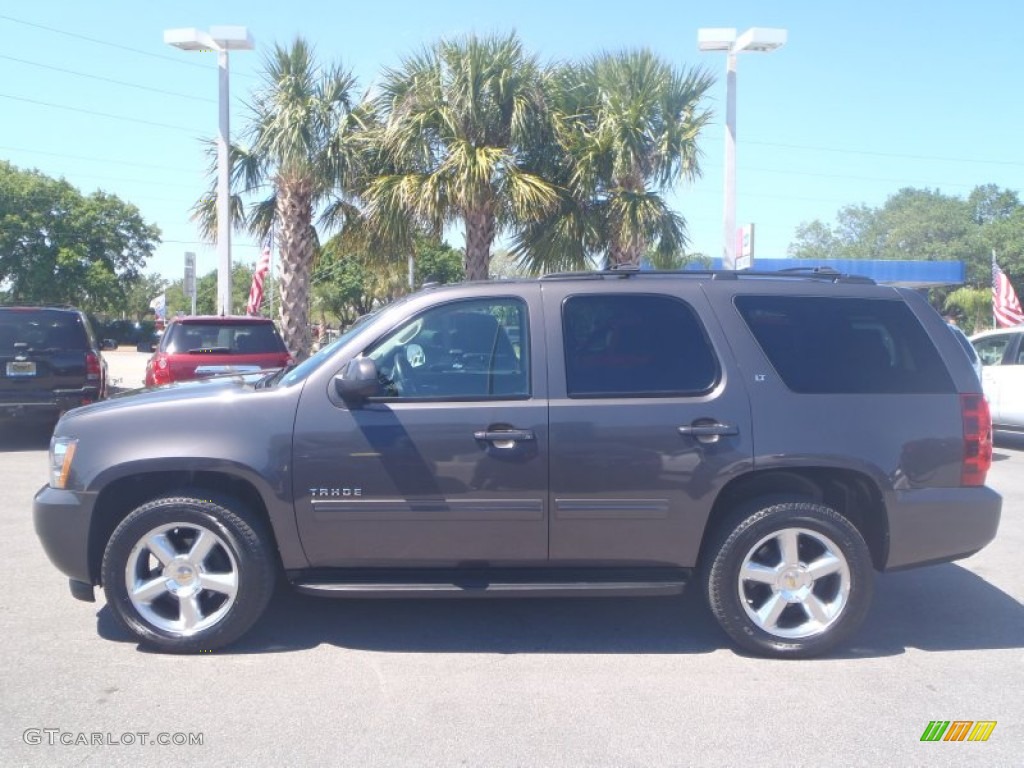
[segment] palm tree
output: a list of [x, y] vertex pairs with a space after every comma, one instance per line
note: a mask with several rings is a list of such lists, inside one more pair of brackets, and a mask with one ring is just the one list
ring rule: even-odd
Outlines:
[[[312, 218], [322, 208], [321, 224], [334, 225], [359, 215], [352, 201], [365, 147], [363, 137], [372, 117], [367, 105], [354, 103], [355, 78], [339, 67], [320, 68], [310, 47], [303, 39], [296, 39], [289, 49], [277, 45], [266, 59], [263, 81], [248, 106], [250, 114], [238, 145], [232, 146], [233, 188], [238, 195], [232, 210], [251, 232], [262, 239], [274, 226], [280, 262], [278, 277], [282, 332], [289, 349], [299, 360], [309, 356], [311, 345], [308, 318], [311, 269], [318, 241]], [[215, 208], [209, 197], [195, 206], [195, 215], [205, 236], [216, 232]], [[256, 194], [268, 195], [245, 209], [241, 202], [242, 196]]]
[[697, 140], [712, 114], [699, 106], [715, 79], [702, 69], [677, 70], [646, 49], [616, 53], [604, 53], [578, 65], [565, 65], [551, 78], [553, 119], [558, 142], [535, 159], [539, 167], [561, 187], [558, 209], [544, 219], [524, 227], [515, 239], [514, 250], [534, 271], [589, 267], [597, 257], [609, 265], [636, 265], [652, 245], [665, 259], [679, 253], [687, 241], [685, 220], [670, 208], [662, 195], [680, 180], [690, 181], [700, 176]]
[[387, 239], [409, 241], [416, 226], [440, 235], [445, 226], [460, 220], [465, 227], [465, 273], [469, 280], [487, 279], [492, 245], [499, 230], [543, 215], [557, 199], [553, 185], [521, 166], [525, 150], [544, 136], [546, 108], [543, 69], [524, 50], [515, 34], [483, 38], [475, 36], [441, 41], [404, 60], [398, 69], [386, 69], [377, 104], [380, 119], [378, 169], [364, 192], [368, 216], [379, 233]]

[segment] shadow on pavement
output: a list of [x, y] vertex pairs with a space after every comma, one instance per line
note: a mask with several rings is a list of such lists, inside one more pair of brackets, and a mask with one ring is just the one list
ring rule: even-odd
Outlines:
[[[347, 648], [389, 652], [444, 653], [531, 653], [698, 654], [731, 646], [707, 610], [695, 583], [684, 596], [659, 598], [523, 599], [463, 600], [324, 599], [299, 595], [284, 587], [279, 590], [261, 621], [241, 640], [220, 654], [253, 654], [300, 650], [328, 644]], [[877, 577], [874, 602], [864, 625], [847, 646], [830, 658], [857, 658], [898, 655], [910, 647], [930, 651], [1024, 648], [1024, 608], [1019, 602], [961, 566], [949, 564]], [[104, 607], [98, 613], [98, 633], [106, 639], [130, 642]]]
[[[996, 448], [1000, 448], [1016, 450], [1024, 450], [1024, 434], [1020, 433], [1014, 433], [1002, 431], [997, 431], [994, 436], [994, 444]], [[999, 458], [1007, 458], [1005, 455]]]
[[0, 453], [42, 450], [48, 450], [53, 430], [53, 424], [47, 423], [26, 423], [14, 422], [10, 423], [0, 424]]

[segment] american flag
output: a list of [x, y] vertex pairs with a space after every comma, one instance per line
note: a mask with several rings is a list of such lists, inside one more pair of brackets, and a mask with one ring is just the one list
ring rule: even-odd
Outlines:
[[1009, 279], [997, 265], [995, 251], [992, 252], [992, 274], [993, 314], [997, 327], [1009, 327], [1024, 323], [1024, 313], [1019, 300]]
[[272, 242], [272, 234], [268, 233], [263, 243], [263, 248], [254, 273], [246, 311], [248, 315], [258, 315], [262, 304], [264, 285], [264, 280], [270, 266]]

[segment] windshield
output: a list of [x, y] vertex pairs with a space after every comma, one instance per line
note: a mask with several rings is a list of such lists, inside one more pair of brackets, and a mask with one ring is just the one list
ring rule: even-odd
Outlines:
[[314, 371], [318, 369], [333, 353], [352, 338], [369, 320], [377, 315], [380, 310], [376, 310], [359, 318], [343, 333], [334, 341], [319, 350], [300, 364], [290, 369], [284, 369], [288, 372], [279, 381], [281, 386], [288, 386], [304, 380]]

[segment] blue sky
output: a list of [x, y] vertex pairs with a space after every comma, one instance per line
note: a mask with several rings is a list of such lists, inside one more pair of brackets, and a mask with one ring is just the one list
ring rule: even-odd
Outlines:
[[[984, 182], [1024, 191], [1024, 69], [1019, 40], [1024, 4], [1006, 0], [934, 0], [930, 3], [748, 0], [737, 2], [675, 0], [618, 4], [524, 0], [516, 3], [446, 2], [326, 3], [297, 0], [286, 3], [228, 2], [63, 2], [0, 4], [0, 158], [67, 179], [87, 193], [100, 187], [138, 205], [146, 219], [162, 228], [164, 241], [146, 269], [175, 279], [182, 274], [182, 252], [196, 250], [200, 274], [216, 268], [215, 250], [201, 243], [187, 210], [206, 188], [200, 139], [216, 131], [216, 62], [213, 54], [179, 52], [161, 43], [165, 27], [248, 25], [258, 49], [232, 56], [233, 131], [242, 127], [245, 97], [257, 81], [263, 50], [301, 34], [314, 44], [321, 59], [339, 61], [368, 85], [382, 68], [441, 36], [513, 30], [544, 60], [579, 57], [605, 50], [646, 46], [679, 66], [704, 65], [718, 78], [710, 103], [717, 119], [702, 138], [704, 178], [672, 195], [675, 206], [688, 220], [693, 250], [720, 255], [725, 56], [696, 52], [696, 30], [701, 27], [785, 27], [790, 42], [774, 54], [741, 54], [738, 67], [738, 224], [757, 224], [757, 257], [784, 256], [799, 223], [817, 218], [831, 222], [841, 206], [862, 203], [877, 207], [902, 186], [927, 187], [962, 196]], [[251, 262], [258, 252], [252, 238], [236, 234], [234, 258]]]

